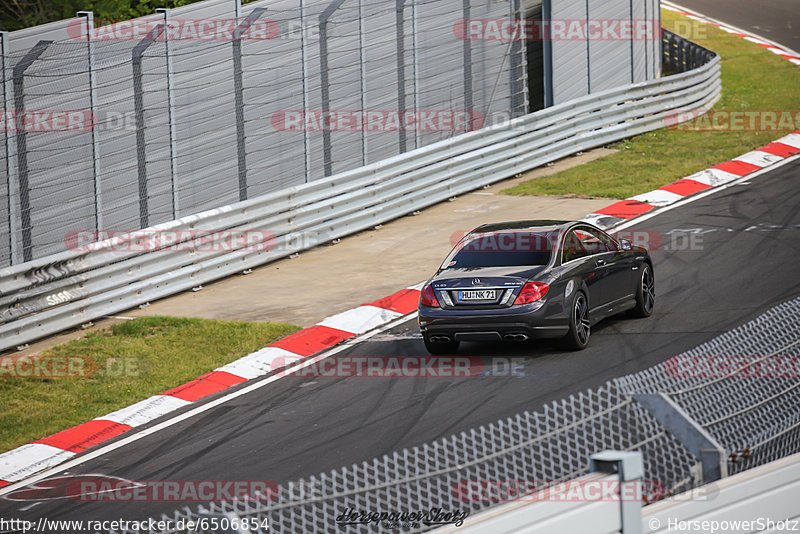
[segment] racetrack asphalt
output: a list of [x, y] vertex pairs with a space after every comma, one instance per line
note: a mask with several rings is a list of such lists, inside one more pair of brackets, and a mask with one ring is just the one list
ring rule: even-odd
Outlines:
[[[462, 354], [481, 356], [486, 363], [501, 367], [515, 358], [519, 376], [485, 376], [466, 379], [284, 378], [277, 382], [70, 470], [70, 474], [102, 473], [134, 480], [273, 480], [280, 483], [347, 465], [503, 418], [523, 410], [534, 410], [548, 402], [598, 385], [611, 378], [647, 368], [749, 320], [767, 308], [800, 293], [800, 282], [793, 273], [800, 254], [798, 242], [800, 193], [796, 187], [800, 161], [796, 160], [757, 178], [648, 219], [633, 227], [662, 235], [695, 236], [694, 250], [661, 248], [652, 252], [657, 274], [657, 310], [649, 320], [611, 319], [595, 327], [589, 349], [578, 353], [561, 352], [551, 341], [515, 346], [463, 345]], [[800, 48], [796, 6], [789, 0], [766, 0], [755, 5], [744, 0], [681, 0], [678, 4], [770, 38], [796, 50]], [[173, 503], [82, 503], [63, 498], [39, 503], [0, 501], [0, 518], [143, 519], [178, 507]], [[356, 355], [426, 355], [413, 318], [340, 354]]]
[[[505, 417], [596, 386], [609, 379], [650, 367], [755, 317], [765, 309], [800, 293], [800, 283], [793, 268], [799, 257], [800, 193], [795, 186], [800, 169], [800, 158], [753, 179], [642, 221], [631, 229], [664, 236], [668, 245], [652, 251], [657, 279], [657, 306], [651, 319], [613, 318], [595, 327], [589, 348], [581, 352], [563, 352], [551, 341], [512, 345], [463, 344], [460, 354], [480, 357], [489, 368], [516, 365], [516, 373], [468, 378], [305, 378], [287, 377], [71, 469], [70, 474], [100, 473], [135, 480], [270, 480], [280, 484], [423, 443]], [[58, 498], [22, 511], [32, 503], [0, 501], [1, 517], [81, 519], [142, 519], [179, 507], [174, 503], [87, 503]], [[343, 351], [339, 355], [422, 356], [426, 354], [413, 318]]]
[[[599, 148], [588, 152], [559, 160], [552, 165], [531, 170], [520, 177], [504, 180], [486, 189], [465, 194], [450, 202], [444, 202], [423, 210], [419, 215], [402, 217], [384, 225], [377, 231], [369, 230], [344, 238], [336, 245], [324, 245], [302, 252], [298, 257], [279, 260], [254, 269], [252, 274], [231, 276], [205, 286], [201, 292], [189, 291], [160, 300], [145, 308], [122, 311], [116, 317], [131, 317], [160, 315], [232, 320], [286, 322], [308, 327], [330, 316], [386, 296], [425, 279], [431, 266], [441, 262], [461, 235], [482, 224], [510, 220], [538, 218], [579, 218], [611, 203], [610, 199], [502, 195], [501, 190], [532, 178], [552, 174], [612, 154], [613, 150]], [[104, 319], [86, 331], [80, 329], [56, 335], [32, 344], [14, 356], [30, 356], [58, 344], [86, 335], [87, 331], [101, 330], [124, 319]]]
[[748, 31], [781, 44], [796, 51], [800, 51], [800, 6], [796, 0], [759, 0], [755, 2], [751, 0], [675, 0], [676, 4]]

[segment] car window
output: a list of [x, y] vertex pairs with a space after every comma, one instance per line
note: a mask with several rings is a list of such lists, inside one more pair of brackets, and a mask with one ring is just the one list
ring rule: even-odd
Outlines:
[[450, 253], [441, 268], [511, 267], [547, 265], [550, 261], [553, 240], [558, 238], [556, 234], [540, 232], [528, 232], [503, 231], [499, 232], [477, 233], [469, 235]]
[[564, 263], [578, 259], [589, 255], [589, 252], [584, 247], [577, 230], [572, 230], [565, 236], [562, 254], [562, 263]]
[[580, 228], [575, 231], [577, 236], [581, 241], [583, 247], [588, 253], [593, 254], [615, 251], [616, 248], [612, 240], [606, 235], [593, 229], [585, 228]]

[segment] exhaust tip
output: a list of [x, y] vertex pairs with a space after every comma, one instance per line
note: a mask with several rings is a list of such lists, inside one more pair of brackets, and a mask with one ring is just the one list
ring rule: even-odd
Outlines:
[[529, 336], [526, 334], [506, 334], [504, 338], [505, 340], [510, 341], [525, 341], [529, 339]]

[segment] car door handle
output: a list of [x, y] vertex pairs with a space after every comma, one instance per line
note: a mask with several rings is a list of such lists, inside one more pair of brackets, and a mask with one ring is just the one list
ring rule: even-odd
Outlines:
[[598, 266], [602, 266], [606, 264], [606, 260], [602, 259], [597, 259], [596, 261], [596, 265]]

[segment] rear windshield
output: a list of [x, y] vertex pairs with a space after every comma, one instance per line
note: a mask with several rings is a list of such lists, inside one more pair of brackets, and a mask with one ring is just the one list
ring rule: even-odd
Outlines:
[[529, 266], [541, 266], [550, 263], [552, 244], [557, 238], [557, 234], [553, 232], [531, 232], [501, 231], [497, 232], [470, 234], [461, 241], [443, 263], [442, 268], [506, 267]]

